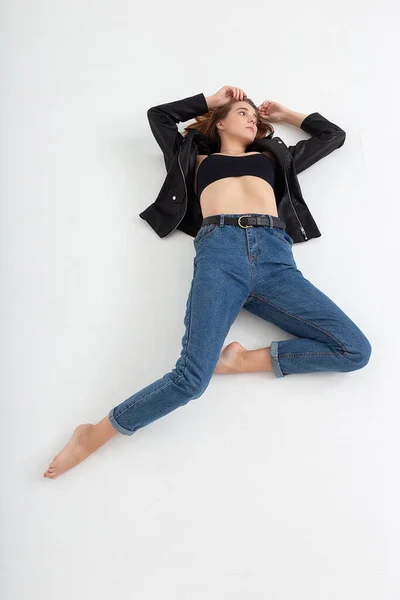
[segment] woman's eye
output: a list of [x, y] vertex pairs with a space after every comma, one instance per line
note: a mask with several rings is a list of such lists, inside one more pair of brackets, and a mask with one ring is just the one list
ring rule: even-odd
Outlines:
[[[239, 111], [239, 114], [245, 114], [246, 116], [246, 112], [244, 111]], [[256, 117], [256, 121], [258, 121], [258, 117]]]

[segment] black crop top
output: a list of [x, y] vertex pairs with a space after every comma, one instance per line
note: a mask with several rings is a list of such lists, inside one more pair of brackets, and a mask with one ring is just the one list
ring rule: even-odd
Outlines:
[[204, 188], [214, 181], [227, 177], [249, 175], [257, 176], [267, 181], [272, 186], [274, 185], [275, 173], [273, 164], [270, 158], [261, 153], [253, 154], [239, 156], [231, 156], [219, 154], [211, 154], [200, 163], [197, 173], [197, 195], [199, 199]]

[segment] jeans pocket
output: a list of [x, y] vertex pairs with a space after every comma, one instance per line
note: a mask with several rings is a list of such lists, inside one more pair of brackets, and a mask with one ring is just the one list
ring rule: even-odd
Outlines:
[[290, 235], [283, 229], [275, 228], [273, 228], [272, 231], [275, 236], [284, 241], [291, 247], [292, 246], [294, 242]]
[[216, 223], [209, 223], [201, 226], [196, 236], [193, 240], [193, 244], [197, 247], [199, 244], [201, 242], [215, 231], [219, 225]]

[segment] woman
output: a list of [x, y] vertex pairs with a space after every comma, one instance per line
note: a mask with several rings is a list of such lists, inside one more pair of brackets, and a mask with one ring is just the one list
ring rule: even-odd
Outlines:
[[[201, 204], [203, 221], [193, 241], [195, 252], [193, 276], [186, 305], [185, 328], [180, 356], [172, 370], [115, 407], [98, 424], [84, 424], [76, 427], [70, 442], [52, 461], [44, 476], [53, 479], [82, 461], [117, 433], [131, 435], [140, 428], [201, 396], [208, 386], [213, 374], [271, 371], [276, 377], [322, 371], [350, 372], [364, 367], [370, 359], [371, 346], [367, 338], [352, 320], [330, 299], [305, 278], [296, 265], [292, 251], [293, 239], [285, 230], [285, 223], [279, 218], [274, 190], [277, 162], [273, 152], [246, 152], [260, 132], [273, 129], [266, 121], [285, 121], [300, 125], [305, 116], [287, 109], [275, 102], [265, 102], [257, 108], [240, 88], [226, 86], [206, 100], [210, 114], [193, 125], [209, 135], [219, 151], [209, 155], [197, 154], [194, 187]], [[220, 353], [225, 339], [241, 307], [296, 336], [292, 340], [272, 341], [270, 347], [249, 351], [237, 342], [232, 342]]]

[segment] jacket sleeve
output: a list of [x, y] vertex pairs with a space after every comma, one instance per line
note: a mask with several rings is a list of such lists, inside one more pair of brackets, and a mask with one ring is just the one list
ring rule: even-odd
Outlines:
[[157, 142], [163, 153], [165, 165], [168, 172], [174, 156], [178, 149], [184, 137], [178, 130], [177, 123], [183, 122], [206, 113], [209, 109], [203, 92], [180, 100], [159, 105], [148, 109], [147, 114], [151, 130]]
[[296, 145], [287, 147], [292, 155], [296, 172], [300, 173], [312, 165], [343, 145], [345, 141], [346, 135], [345, 131], [324, 117], [319, 112], [315, 112], [308, 115], [301, 123], [301, 129], [310, 134], [311, 138], [304, 140], [300, 140]]

